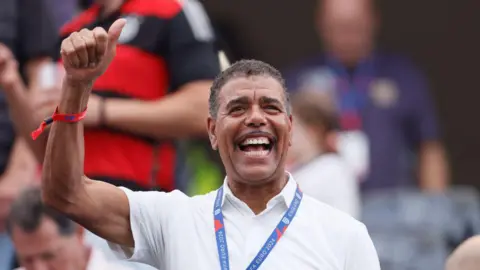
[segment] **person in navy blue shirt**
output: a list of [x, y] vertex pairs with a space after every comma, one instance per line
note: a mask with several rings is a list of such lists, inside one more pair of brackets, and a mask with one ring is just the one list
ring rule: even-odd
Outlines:
[[444, 151], [440, 138], [434, 107], [429, 96], [428, 85], [423, 75], [408, 58], [399, 55], [387, 53], [376, 47], [374, 42], [379, 23], [378, 11], [374, 2], [367, 0], [324, 0], [319, 3], [317, 23], [321, 38], [324, 43], [325, 53], [298, 64], [285, 73], [287, 85], [290, 91], [321, 91], [334, 96], [341, 121], [342, 135], [339, 140], [338, 149], [352, 165], [362, 182], [361, 188], [365, 191], [382, 188], [393, 188], [417, 185], [424, 190], [442, 191], [448, 184], [448, 168]]

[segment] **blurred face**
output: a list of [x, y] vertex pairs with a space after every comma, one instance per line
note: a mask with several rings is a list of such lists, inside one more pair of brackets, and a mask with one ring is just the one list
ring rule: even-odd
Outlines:
[[107, 12], [110, 12], [115, 10], [122, 5], [122, 3], [126, 0], [90, 0], [90, 2], [93, 2], [101, 6], [105, 7]]
[[305, 163], [310, 161], [321, 153], [323, 152], [322, 145], [324, 138], [323, 139], [320, 131], [310, 127], [304, 123], [301, 119], [294, 114], [295, 121], [293, 123], [293, 128], [292, 145], [290, 148], [288, 155], [288, 161], [287, 163], [289, 167], [294, 167]]
[[220, 92], [218, 98], [219, 108], [216, 119], [209, 118], [208, 126], [211, 143], [214, 149], [218, 149], [229, 178], [248, 184], [257, 185], [282, 177], [284, 174], [287, 151], [290, 145], [292, 121], [287, 112], [284, 93], [281, 84], [273, 78], [264, 76], [253, 76], [248, 78], [242, 77], [233, 79], [226, 83]]
[[376, 24], [371, 4], [369, 0], [323, 0], [323, 5], [321, 5], [321, 14], [319, 20], [319, 27], [323, 41], [327, 50], [345, 64], [349, 65], [353, 65], [369, 54], [373, 46]]
[[44, 218], [40, 226], [36, 231], [30, 233], [24, 232], [20, 227], [14, 227], [12, 233], [12, 239], [16, 249], [20, 264], [27, 270], [82, 270], [85, 265], [84, 248], [82, 241], [82, 237], [81, 233], [75, 234], [71, 236], [64, 236], [60, 235], [56, 224], [50, 219]]

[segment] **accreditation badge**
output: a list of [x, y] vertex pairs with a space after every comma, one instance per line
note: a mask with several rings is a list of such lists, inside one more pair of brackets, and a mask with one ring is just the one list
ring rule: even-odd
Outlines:
[[397, 84], [393, 80], [386, 78], [380, 78], [373, 81], [372, 82], [369, 89], [369, 94], [370, 98], [375, 106], [381, 108], [390, 108], [397, 103], [399, 97], [399, 93]]

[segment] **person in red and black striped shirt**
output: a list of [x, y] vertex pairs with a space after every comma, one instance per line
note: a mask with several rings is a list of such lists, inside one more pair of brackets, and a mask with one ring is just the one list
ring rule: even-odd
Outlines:
[[[108, 28], [115, 20], [121, 17], [126, 19], [127, 23], [120, 37], [116, 56], [106, 72], [95, 82], [88, 106], [88, 113], [85, 122], [85, 173], [90, 177], [137, 190], [161, 189], [167, 191], [174, 189], [174, 172], [176, 155], [174, 139], [202, 136], [206, 133], [204, 120], [208, 114], [208, 97], [210, 84], [220, 70], [215, 43], [215, 37], [208, 18], [200, 3], [195, 0], [182, 1], [168, 0], [103, 0], [98, 1], [62, 28], [60, 41], [83, 28], [93, 29], [97, 27]], [[17, 127], [24, 134], [29, 136], [33, 123], [36, 127], [40, 122], [37, 118], [32, 120], [33, 112], [22, 102], [11, 100]], [[39, 160], [43, 160], [47, 136], [44, 135], [31, 144]], [[59, 99], [59, 93], [52, 98]]]

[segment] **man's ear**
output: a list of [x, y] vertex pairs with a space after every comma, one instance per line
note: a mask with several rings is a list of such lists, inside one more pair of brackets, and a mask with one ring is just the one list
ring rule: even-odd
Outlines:
[[293, 117], [291, 113], [288, 117], [289, 125], [288, 130], [289, 128], [289, 146], [293, 145], [292, 144], [293, 136]]
[[218, 148], [217, 138], [216, 135], [215, 130], [216, 132], [216, 120], [209, 116], [207, 120], [207, 128], [210, 142], [213, 150], [217, 150]]

